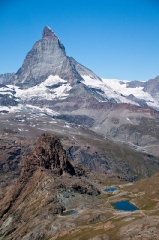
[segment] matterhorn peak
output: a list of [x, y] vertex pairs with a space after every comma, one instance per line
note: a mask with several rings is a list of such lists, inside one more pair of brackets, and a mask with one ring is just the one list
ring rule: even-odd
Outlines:
[[50, 27], [46, 26], [45, 27], [42, 34], [42, 38], [46, 38], [55, 37], [56, 35], [55, 34]]
[[52, 31], [50, 27], [45, 26], [42, 33], [42, 38], [34, 44], [32, 48], [28, 53], [25, 58], [22, 66], [12, 78], [10, 81], [11, 84], [17, 85], [24, 89], [32, 87], [42, 83], [47, 80], [50, 75], [54, 76], [58, 76], [62, 79], [67, 81], [69, 84], [73, 85], [83, 80], [81, 75], [93, 75], [97, 80], [99, 78], [89, 70], [84, 67], [78, 63], [72, 58], [71, 58], [66, 55], [65, 48], [56, 34]]

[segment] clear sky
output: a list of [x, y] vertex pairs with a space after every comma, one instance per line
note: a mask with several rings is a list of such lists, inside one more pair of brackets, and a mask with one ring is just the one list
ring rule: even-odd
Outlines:
[[20, 68], [27, 53], [32, 47], [35, 42], [41, 38], [43, 29], [47, 24], [54, 31], [66, 48], [67, 55], [76, 59], [77, 61], [90, 69], [100, 77], [107, 78], [113, 78], [133, 80], [146, 80], [156, 77], [159, 73], [159, 0], [0, 0], [0, 73], [15, 72]]

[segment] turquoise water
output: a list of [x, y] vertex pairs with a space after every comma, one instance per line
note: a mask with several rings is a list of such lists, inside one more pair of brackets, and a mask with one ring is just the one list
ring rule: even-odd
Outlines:
[[65, 216], [76, 214], [79, 212], [75, 210], [67, 210], [69, 211], [65, 211], [60, 215]]
[[117, 202], [113, 204], [113, 207], [114, 205], [117, 210], [130, 211], [135, 211], [139, 209], [134, 205], [129, 202], [130, 201], [125, 200], [123, 201]]
[[112, 187], [104, 190], [106, 191], [104, 192], [112, 192], [118, 190], [118, 188], [116, 187]]
[[78, 211], [74, 210], [72, 210], [69, 214], [69, 215], [73, 215], [78, 213]]

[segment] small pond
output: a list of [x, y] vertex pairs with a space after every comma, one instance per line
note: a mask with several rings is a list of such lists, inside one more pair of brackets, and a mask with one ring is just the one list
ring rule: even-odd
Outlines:
[[105, 188], [105, 192], [113, 192], [119, 189], [116, 187], [111, 187], [106, 189]]
[[74, 210], [72, 210], [69, 215], [73, 215], [78, 213], [78, 211]]
[[73, 215], [78, 213], [78, 211], [74, 210], [67, 210], [69, 211], [65, 211], [62, 213], [62, 217], [63, 216]]
[[113, 204], [113, 205], [117, 210], [130, 211], [135, 211], [139, 209], [134, 205], [129, 202], [130, 201], [124, 200], [122, 201], [120, 201]]

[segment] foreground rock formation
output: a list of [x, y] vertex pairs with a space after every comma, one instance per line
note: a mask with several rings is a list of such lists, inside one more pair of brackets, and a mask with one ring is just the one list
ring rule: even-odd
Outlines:
[[23, 238], [28, 232], [29, 236], [32, 234], [31, 228], [38, 224], [38, 228], [42, 224], [41, 219], [54, 219], [56, 214], [62, 213], [73, 201], [77, 201], [78, 195], [85, 194], [92, 196], [98, 195], [100, 193], [98, 189], [88, 182], [87, 178], [85, 178], [86, 172], [81, 166], [73, 166], [66, 157], [66, 154], [58, 138], [50, 134], [44, 133], [39, 138], [33, 153], [25, 158], [23, 167], [20, 176], [13, 185], [3, 192], [1, 199], [0, 210], [1, 224], [0, 235], [1, 239], [42, 239], [45, 234], [45, 230], [41, 230], [38, 234], [36, 231], [37, 236], [34, 238], [29, 237], [27, 238]]
[[[40, 136], [32, 153], [24, 159], [21, 174], [14, 184], [6, 188], [1, 188], [0, 201], [0, 239], [9, 240], [31, 240], [35, 239], [42, 240], [71, 240], [82, 239], [91, 240], [116, 239], [123, 240], [132, 239], [157, 240], [159, 232], [159, 212], [158, 208], [159, 204], [159, 192], [158, 187], [159, 177], [158, 173], [150, 178], [139, 181], [135, 183], [127, 183], [123, 181], [116, 176], [111, 174], [104, 174], [96, 173], [69, 161], [59, 139], [53, 135], [45, 133]], [[128, 200], [140, 209], [133, 212], [118, 211], [112, 207], [112, 204], [122, 200]], [[119, 189], [111, 194], [104, 191], [107, 186], [115, 186]], [[69, 215], [70, 210], [76, 210], [76, 215]]]

